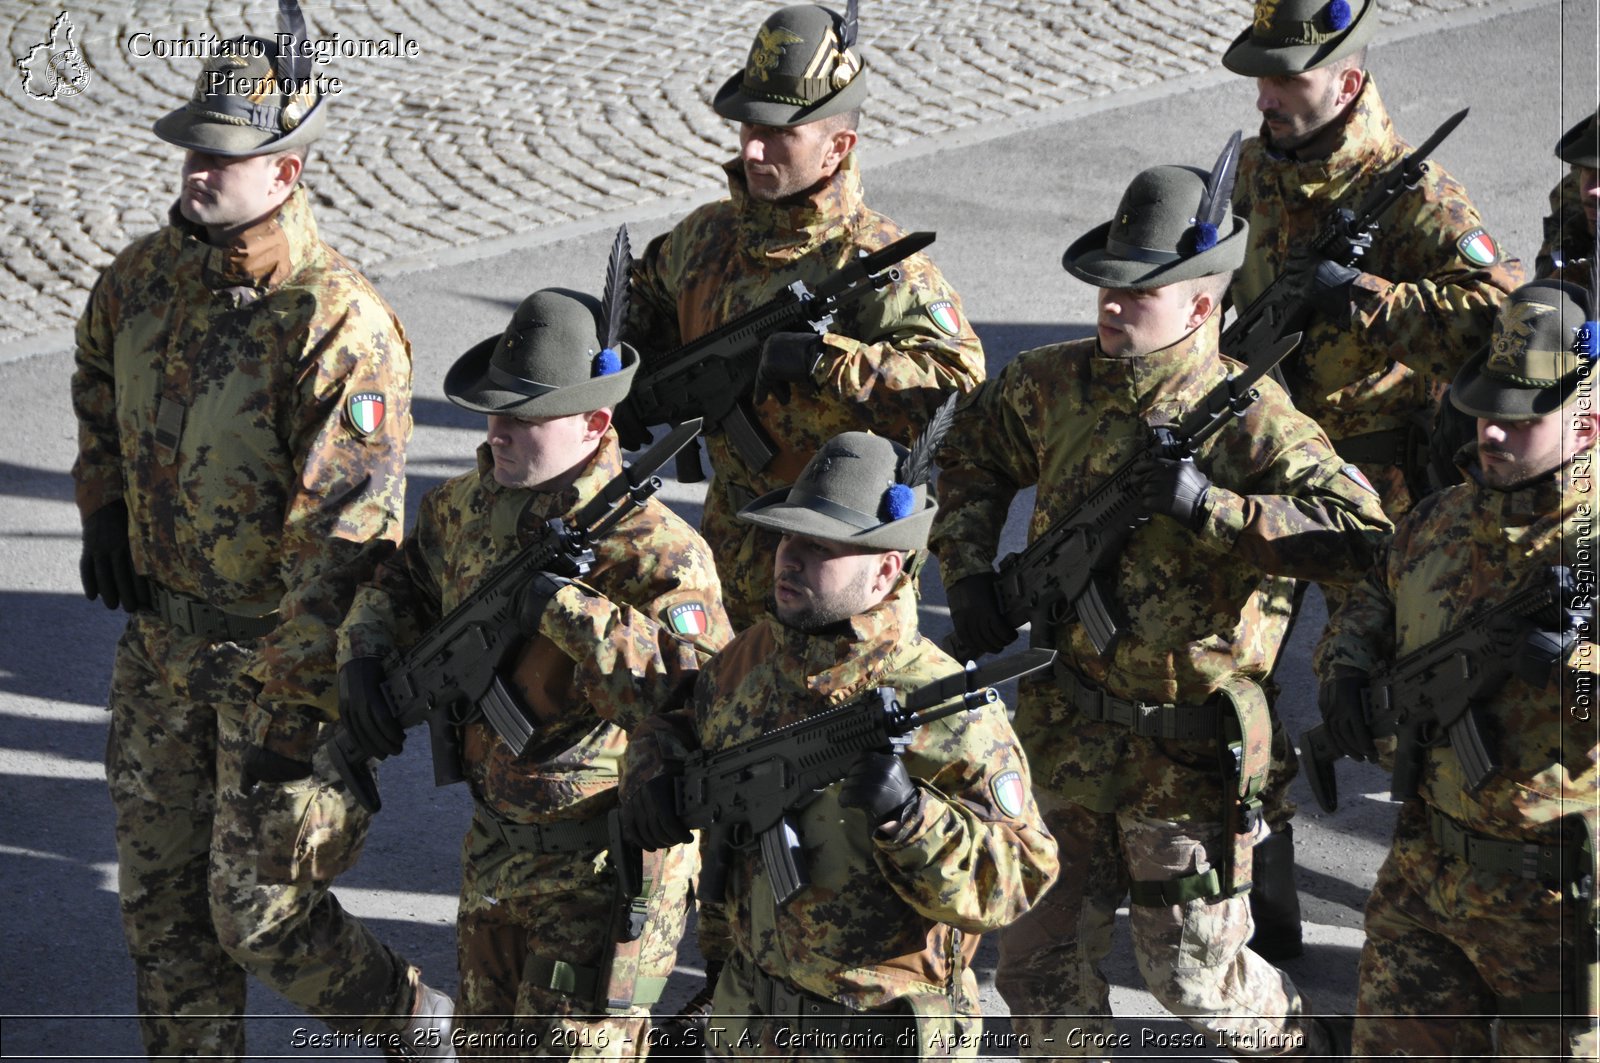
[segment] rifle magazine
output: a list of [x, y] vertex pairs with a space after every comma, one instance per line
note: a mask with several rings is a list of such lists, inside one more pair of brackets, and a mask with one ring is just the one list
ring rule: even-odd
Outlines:
[[799, 836], [789, 815], [785, 815], [781, 821], [761, 833], [759, 840], [762, 857], [777, 903], [781, 906], [788, 903], [800, 890], [809, 884], [809, 877], [804, 866], [804, 856]]
[[521, 755], [527, 749], [534, 731], [534, 723], [522, 706], [521, 698], [507, 685], [499, 674], [495, 674], [487, 690], [478, 703], [486, 718], [498, 735], [516, 755]]

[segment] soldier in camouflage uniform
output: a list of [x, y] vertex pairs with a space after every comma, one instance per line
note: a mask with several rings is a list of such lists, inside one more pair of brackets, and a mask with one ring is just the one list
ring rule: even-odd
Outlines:
[[1552, 190], [1549, 197], [1551, 212], [1543, 220], [1544, 239], [1535, 261], [1539, 277], [1553, 276], [1581, 284], [1588, 283], [1588, 262], [1594, 257], [1597, 219], [1597, 211], [1600, 207], [1600, 111], [1570, 128], [1556, 144], [1555, 155], [1570, 166], [1570, 171]]
[[[1320, 423], [1338, 450], [1377, 486], [1392, 519], [1407, 511], [1413, 499], [1406, 482], [1413, 425], [1429, 423], [1438, 390], [1470, 352], [1486, 343], [1503, 296], [1523, 280], [1521, 262], [1502, 253], [1459, 183], [1433, 160], [1422, 182], [1387, 213], [1356, 270], [1326, 261], [1304, 263], [1316, 271], [1318, 312], [1290, 360], [1287, 378], [1296, 406]], [[1252, 26], [1237, 38], [1222, 59], [1229, 71], [1256, 78], [1263, 125], [1243, 146], [1234, 205], [1251, 225], [1249, 252], [1230, 289], [1235, 305], [1247, 306], [1298, 253], [1304, 253], [1333, 210], [1358, 205], [1381, 173], [1411, 150], [1392, 125], [1373, 78], [1364, 69], [1366, 46], [1376, 28], [1375, 0], [1258, 0]]]
[[[635, 270], [630, 336], [646, 362], [775, 297], [798, 279], [812, 286], [865, 252], [879, 249], [906, 234], [897, 224], [865, 206], [855, 149], [857, 114], [867, 92], [864, 64], [853, 44], [855, 27], [820, 6], [802, 5], [781, 9], [762, 25], [745, 69], [730, 78], [713, 100], [717, 114], [740, 123], [741, 156], [725, 165], [730, 198], [699, 208], [648, 247]], [[971, 388], [985, 374], [982, 350], [955, 295], [931, 261], [919, 252], [900, 262], [903, 279], [848, 306], [826, 334], [782, 332], [769, 338], [762, 352], [753, 419], [775, 444], [776, 455], [764, 470], [746, 467], [722, 432], [707, 439], [713, 470], [701, 528], [713, 546], [728, 612], [738, 630], [758, 620], [770, 595], [774, 534], [735, 520], [736, 511], [756, 497], [791, 482], [824, 441], [841, 430], [864, 429], [904, 442], [952, 390]]]
[[[1102, 656], [1077, 618], [1031, 636], [1060, 652], [1054, 678], [1023, 680], [1015, 723], [1036, 778], [1036, 795], [1060, 847], [1062, 875], [1050, 894], [1001, 936], [997, 986], [1036, 1050], [1059, 1051], [1075, 1043], [1100, 1056], [1114, 1043], [1107, 985], [1098, 965], [1109, 952], [1116, 910], [1128, 895], [1135, 953], [1152, 994], [1214, 1044], [1242, 1056], [1324, 1051], [1329, 1031], [1308, 1021], [1293, 981], [1244, 945], [1253, 925], [1243, 888], [1251, 881], [1251, 847], [1266, 831], [1253, 811], [1266, 770], [1270, 725], [1261, 683], [1278, 650], [1287, 618], [1267, 608], [1287, 578], [1345, 581], [1358, 579], [1388, 527], [1375, 492], [1337, 457], [1323, 433], [1265, 378], [1255, 405], [1201, 445], [1193, 460], [1144, 457], [1142, 504], [1150, 519], [1133, 532], [1103, 583], [1122, 633]], [[1226, 181], [1191, 167], [1161, 166], [1135, 177], [1112, 220], [1079, 238], [1063, 256], [1069, 273], [1100, 288], [1097, 337], [1025, 351], [961, 405], [940, 460], [940, 512], [932, 533], [960, 642], [983, 651], [1007, 644], [1016, 634], [997, 609], [992, 563], [1010, 502], [1020, 488], [1038, 486], [1029, 529], [1036, 537], [1150, 442], [1152, 425], [1176, 424], [1227, 377], [1231, 365], [1218, 355], [1220, 304], [1232, 271], [1244, 257], [1248, 226], [1222, 206], [1222, 223], [1196, 223]]]
[[[1517, 290], [1501, 312], [1492, 343], [1457, 375], [1450, 400], [1478, 421], [1477, 443], [1461, 452], [1468, 481], [1427, 498], [1401, 522], [1387, 550], [1333, 618], [1315, 657], [1328, 732], [1342, 752], [1359, 757], [1375, 754], [1360, 698], [1371, 673], [1459, 626], [1465, 616], [1492, 608], [1559, 565], [1570, 566], [1578, 596], [1535, 619], [1535, 631], [1509, 633], [1504, 653], [1513, 663], [1511, 678], [1479, 704], [1485, 740], [1497, 769], [1482, 789], [1471, 790], [1455, 750], [1446, 742], [1425, 749], [1417, 797], [1402, 804], [1393, 844], [1367, 905], [1354, 1046], [1358, 1057], [1398, 1054], [1444, 1058], [1595, 1058], [1597, 1049], [1593, 878], [1600, 752], [1593, 714], [1597, 667], [1593, 635], [1596, 404], [1594, 311], [1585, 291], [1560, 282], [1540, 281]], [[1586, 624], [1581, 641], [1570, 621]]]
[[[757, 847], [727, 853], [726, 903], [732, 929], [732, 955], [717, 985], [708, 1040], [718, 1056], [822, 1059], [885, 1055], [974, 1058], [981, 1026], [972, 960], [981, 933], [1003, 926], [1028, 909], [1056, 877], [1054, 846], [1031, 799], [1027, 764], [1001, 705], [993, 704], [916, 728], [904, 755], [864, 751], [842, 783], [828, 786], [794, 815], [810, 881], [787, 903], [779, 904]], [[794, 486], [759, 498], [739, 515], [780, 535], [775, 562], [775, 612], [741, 633], [702, 671], [690, 706], [646, 721], [630, 746], [624, 819], [645, 847], [671, 844], [689, 836], [673, 810], [672, 775], [688, 751], [726, 749], [888, 685], [906, 691], [959, 671], [961, 666], [918, 633], [915, 595], [907, 568], [917, 565], [935, 509], [921, 469], [931, 468], [931, 442], [920, 459], [883, 437], [848, 431], [825, 443]]]
[[439, 1040], [448, 1031], [449, 999], [419, 983], [417, 971], [342, 910], [328, 886], [358, 858], [369, 823], [317, 746], [335, 711], [335, 632], [356, 587], [400, 538], [403, 519], [403, 460], [410, 429], [410, 350], [396, 318], [366, 279], [319, 238], [301, 176], [308, 145], [325, 125], [327, 102], [297, 85], [264, 38], [229, 41], [242, 56], [208, 60], [205, 72], [268, 86], [250, 100], [203, 76], [190, 102], [155, 123], [157, 136], [186, 150], [182, 191], [165, 227], [125, 248], [98, 280], [78, 327], [72, 394], [81, 446], [73, 472], [84, 529], [83, 579], [86, 594], [133, 614], [118, 646], [112, 680], [107, 777], [116, 813], [121, 913], [134, 966], [143, 1040], [151, 1056], [242, 1057], [247, 972], [342, 1031], [372, 1033], [388, 1047]]
[[[1426, 481], [1427, 441], [1439, 392], [1466, 354], [1486, 341], [1499, 301], [1523, 279], [1521, 263], [1502, 254], [1460, 184], [1433, 160], [1420, 184], [1390, 208], [1356, 269], [1311, 257], [1308, 247], [1337, 208], [1357, 208], [1381, 173], [1412, 150], [1391, 125], [1375, 81], [1365, 70], [1366, 48], [1377, 26], [1377, 0], [1257, 0], [1251, 26], [1237, 37], [1222, 59], [1228, 70], [1256, 79], [1262, 130], [1243, 146], [1234, 206], [1250, 225], [1249, 251], [1230, 288], [1235, 306], [1248, 306], [1291, 262], [1313, 273], [1315, 315], [1284, 368], [1294, 405], [1317, 421], [1342, 455], [1377, 486], [1391, 521], [1407, 510]], [[1301, 953], [1300, 915], [1293, 874], [1292, 802], [1286, 792], [1296, 766], [1285, 741], [1267, 797], [1267, 815], [1274, 834], [1257, 851], [1260, 875], [1251, 901], [1259, 929], [1254, 945], [1277, 959]], [[1297, 614], [1305, 586], [1294, 597], [1272, 607]], [[1338, 591], [1324, 587], [1331, 609]]]
[[[462, 759], [477, 809], [463, 845], [464, 875], [457, 927], [461, 982], [455, 1043], [463, 1056], [546, 1054], [584, 1058], [631, 1058], [644, 1053], [649, 1012], [672, 968], [686, 919], [688, 883], [697, 861], [693, 847], [676, 847], [645, 867], [652, 884], [643, 934], [633, 945], [617, 945], [618, 891], [606, 829], [628, 733], [679, 687], [686, 689], [699, 665], [730, 633], [708, 547], [696, 532], [657, 500], [649, 499], [593, 544], [595, 562], [587, 574], [540, 573], [522, 595], [517, 621], [529, 638], [510, 677], [535, 728], [528, 749], [516, 755], [481, 716], [462, 726]], [[341, 634], [342, 683], [352, 732], [371, 755], [398, 753], [403, 734], [379, 691], [385, 654], [414, 643], [554, 518], [570, 518], [622, 471], [622, 461], [609, 413], [630, 386], [639, 358], [627, 344], [613, 350], [598, 339], [599, 302], [574, 292], [547, 288], [525, 299], [502, 336], [492, 337], [462, 355], [445, 379], [445, 393], [458, 406], [488, 414], [488, 440], [478, 450], [478, 469], [448, 481], [424, 497], [417, 527], [358, 595]]]

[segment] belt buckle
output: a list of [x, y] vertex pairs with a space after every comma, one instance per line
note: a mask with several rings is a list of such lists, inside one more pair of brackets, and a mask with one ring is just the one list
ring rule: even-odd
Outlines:
[[175, 593], [168, 593], [168, 623], [188, 634], [195, 635], [195, 619], [193, 615], [192, 603], [188, 598], [179, 596]]
[[1162, 728], [1161, 714], [1164, 705], [1133, 700], [1132, 705], [1134, 720], [1131, 726], [1136, 733], [1142, 736], [1170, 739], [1175, 738], [1175, 734], [1169, 733], [1170, 728]]
[[779, 1018], [792, 1018], [797, 1014], [796, 1003], [790, 990], [782, 980], [768, 976], [763, 972], [759, 972], [758, 981], [762, 983], [765, 992], [757, 994], [757, 1001], [762, 1007], [763, 1013], [770, 1017]]

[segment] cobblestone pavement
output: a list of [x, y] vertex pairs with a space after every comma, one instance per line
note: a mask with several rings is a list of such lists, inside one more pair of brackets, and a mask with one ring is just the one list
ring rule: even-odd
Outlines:
[[[320, 225], [332, 244], [370, 270], [390, 260], [522, 233], [691, 190], [717, 191], [715, 164], [736, 150], [735, 129], [710, 111], [710, 94], [743, 63], [754, 28], [776, 4], [772, 0], [708, 3], [703, 0], [368, 0], [362, 3], [303, 1], [311, 36], [358, 48], [368, 41], [414, 45], [415, 57], [336, 57], [316, 70], [343, 83], [309, 173]], [[178, 180], [178, 154], [148, 131], [152, 120], [183, 101], [199, 64], [195, 57], [162, 57], [157, 42], [275, 31], [276, 2], [121, 3], [79, 0], [67, 8], [91, 75], [82, 92], [45, 100], [29, 96], [17, 62], [9, 62], [0, 97], [0, 164], [7, 173], [0, 209], [0, 346], [71, 327], [98, 272], [130, 238], [159, 225]], [[865, 0], [859, 24], [873, 92], [862, 130], [871, 143], [895, 145], [1190, 74], [1213, 66], [1229, 38], [1247, 25], [1252, 4], [1156, 0], [901, 0], [892, 4]], [[6, 53], [16, 61], [50, 38], [57, 2], [0, 1]], [[1486, 0], [1384, 0], [1387, 21], [1406, 21], [1482, 4]]]

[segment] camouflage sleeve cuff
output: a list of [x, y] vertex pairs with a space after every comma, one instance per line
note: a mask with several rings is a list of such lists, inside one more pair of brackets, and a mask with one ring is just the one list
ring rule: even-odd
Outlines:
[[942, 827], [954, 813], [946, 802], [919, 781], [918, 787], [919, 799], [913, 812], [904, 819], [896, 832], [888, 836], [873, 834], [877, 845], [897, 867], [907, 872], [914, 872], [926, 867], [937, 859], [946, 844]]
[[245, 714], [246, 740], [251, 745], [261, 747], [292, 760], [309, 763], [320, 741], [323, 714], [318, 710], [308, 705], [283, 705], [272, 709], [257, 700], [251, 703]]
[[395, 650], [391, 633], [381, 624], [362, 623], [341, 627], [338, 632], [338, 643], [335, 666], [341, 667], [353, 659], [361, 657], [386, 657]]
[[987, 555], [981, 546], [956, 540], [945, 540], [930, 543], [930, 550], [938, 559], [941, 580], [946, 590], [965, 577], [994, 572], [993, 554]]
[[1244, 497], [1232, 491], [1213, 484], [1206, 493], [1206, 514], [1198, 533], [1200, 540], [1210, 548], [1220, 553], [1231, 554], [1238, 539], [1245, 529], [1247, 521], [1245, 511], [1246, 501]]
[[573, 661], [581, 661], [593, 654], [595, 645], [606, 637], [606, 631], [614, 625], [609, 622], [617, 607], [606, 597], [588, 586], [575, 581], [561, 587], [547, 604], [539, 622], [539, 634], [548, 639]]
[[1349, 290], [1350, 297], [1354, 310], [1354, 320], [1359, 321], [1363, 327], [1369, 327], [1385, 312], [1386, 306], [1384, 297], [1394, 285], [1388, 280], [1363, 272], [1352, 283]]

